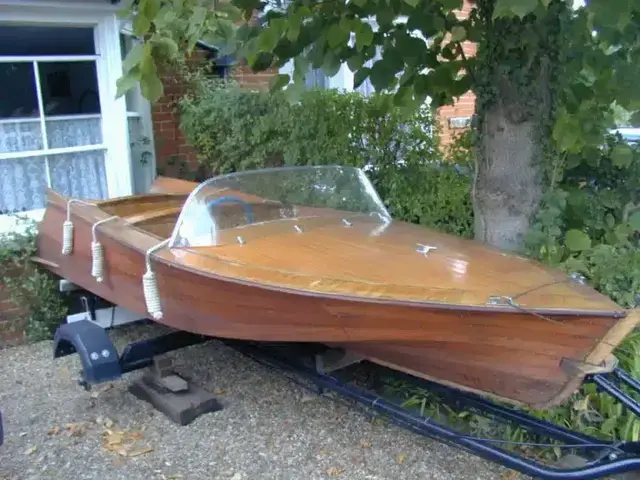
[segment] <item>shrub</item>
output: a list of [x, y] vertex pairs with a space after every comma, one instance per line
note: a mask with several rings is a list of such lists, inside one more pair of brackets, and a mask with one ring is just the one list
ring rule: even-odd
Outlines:
[[472, 212], [469, 194], [469, 177], [442, 160], [438, 147], [438, 134], [432, 113], [428, 107], [408, 116], [387, 106], [392, 96], [378, 93], [370, 97], [331, 90], [311, 90], [303, 93], [296, 104], [289, 104], [281, 93], [249, 92], [232, 83], [199, 78], [193, 85], [190, 94], [184, 96], [179, 103], [182, 130], [191, 145], [196, 148], [201, 162], [212, 175], [248, 169], [289, 165], [340, 164], [365, 168], [393, 217], [470, 237], [472, 230]]
[[[610, 135], [602, 148], [568, 156], [557, 171], [554, 186], [546, 194], [527, 239], [527, 253], [538, 260], [567, 271], [583, 275], [587, 283], [624, 307], [631, 308], [638, 304], [640, 292], [640, 146], [628, 145], [619, 137]], [[568, 402], [558, 407], [544, 411], [527, 411], [535, 416], [575, 430], [607, 440], [640, 441], [640, 419], [606, 394], [597, 392], [593, 384], [583, 386]], [[464, 420], [464, 428], [479, 435], [490, 436], [500, 435], [511, 441], [533, 441], [522, 428], [510, 427], [499, 429], [486, 419], [468, 412], [450, 415], [458, 422]], [[625, 339], [615, 353], [622, 367], [640, 380], [640, 331], [635, 330]], [[428, 413], [441, 409], [437, 399], [409, 386], [395, 383], [391, 387], [396, 390], [400, 389], [407, 405], [419, 405]], [[473, 165], [472, 132], [460, 136], [448, 150], [448, 157], [453, 163], [469, 166]], [[412, 205], [412, 198], [397, 198], [406, 205]], [[556, 448], [553, 453], [560, 457], [560, 450]]]
[[32, 263], [30, 259], [36, 252], [36, 237], [35, 222], [28, 220], [19, 220], [19, 228], [15, 231], [0, 235], [0, 283], [8, 290], [11, 301], [25, 310], [26, 320], [26, 328], [25, 335], [27, 340], [32, 342], [49, 339], [57, 326], [63, 321], [67, 313], [67, 304], [63, 295], [58, 291], [55, 277], [49, 272]]

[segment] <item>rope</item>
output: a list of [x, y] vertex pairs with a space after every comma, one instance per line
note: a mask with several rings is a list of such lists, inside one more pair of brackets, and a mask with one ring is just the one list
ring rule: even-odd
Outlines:
[[62, 255], [68, 255], [72, 253], [73, 247], [73, 236], [74, 228], [73, 224], [71, 220], [71, 203], [77, 203], [82, 204], [88, 206], [95, 206], [88, 202], [83, 201], [79, 199], [70, 199], [67, 203], [66, 215], [66, 219], [63, 223], [62, 251]]
[[143, 277], [143, 291], [148, 312], [150, 313], [153, 319], [158, 320], [163, 318], [160, 296], [155, 273], [152, 269], [150, 256], [157, 251], [163, 248], [169, 244], [170, 239], [167, 239], [148, 250], [145, 255], [146, 271]]
[[92, 255], [92, 266], [91, 273], [94, 278], [96, 278], [97, 282], [102, 282], [104, 278], [104, 250], [102, 244], [96, 240], [96, 230], [98, 226], [119, 217], [117, 216], [112, 216], [105, 219], [95, 222], [92, 228], [92, 241], [91, 245]]

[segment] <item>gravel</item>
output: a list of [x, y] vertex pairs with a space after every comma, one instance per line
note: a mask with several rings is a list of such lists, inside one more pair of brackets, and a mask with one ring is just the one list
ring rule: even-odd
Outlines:
[[[86, 392], [76, 384], [79, 361], [76, 355], [53, 361], [50, 341], [0, 351], [0, 408], [4, 415], [5, 443], [0, 449], [0, 479], [220, 479], [239, 480], [298, 479], [303, 480], [322, 479], [483, 480], [517, 478], [511, 472], [435, 441], [424, 438], [380, 420], [375, 420], [358, 409], [314, 395], [300, 386], [217, 342], [195, 346], [172, 353], [177, 370], [216, 394], [225, 407], [222, 411], [202, 416], [186, 427], [178, 426], [128, 392], [127, 386], [140, 372], [130, 373], [123, 379]], [[159, 334], [161, 326], [123, 326], [111, 334], [120, 350], [127, 342]]]

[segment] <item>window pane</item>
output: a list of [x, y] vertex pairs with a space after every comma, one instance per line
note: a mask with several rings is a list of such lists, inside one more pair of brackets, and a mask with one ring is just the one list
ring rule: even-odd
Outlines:
[[13, 118], [39, 118], [37, 95], [33, 67], [31, 63], [0, 63], [0, 98], [0, 119]]
[[81, 114], [100, 114], [100, 107], [96, 67], [94, 61], [82, 62], [38, 62], [40, 83], [42, 89], [44, 116], [76, 115]]
[[0, 28], [0, 56], [23, 56], [36, 55], [40, 56], [51, 55], [95, 55], [94, 38], [94, 31], [92, 27], [74, 28], [62, 27], [23, 26], [3, 25]]
[[102, 144], [101, 116], [97, 115], [82, 115], [77, 116], [48, 117], [46, 120], [46, 128], [48, 144], [49, 148], [61, 148], [78, 146], [97, 145]]
[[107, 188], [104, 151], [94, 151], [92, 152], [82, 152], [49, 156], [48, 158], [51, 178], [52, 188], [63, 195], [76, 198], [91, 199], [106, 199], [108, 195]]
[[12, 153], [39, 150], [43, 148], [43, 144], [39, 120], [27, 119], [4, 119], [0, 121], [0, 153]]
[[0, 214], [12, 213], [41, 208], [45, 207], [45, 198], [46, 176], [44, 157], [34, 157], [22, 159], [0, 159]]

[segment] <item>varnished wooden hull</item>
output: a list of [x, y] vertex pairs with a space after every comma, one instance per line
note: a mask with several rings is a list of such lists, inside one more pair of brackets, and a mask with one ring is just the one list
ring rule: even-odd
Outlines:
[[[341, 346], [370, 360], [443, 383], [493, 396], [511, 402], [543, 408], [562, 403], [579, 385], [587, 372], [612, 368], [611, 351], [639, 320], [636, 311], [625, 317], [623, 312], [567, 312], [538, 316], [508, 307], [480, 308], [367, 298], [333, 293], [313, 293], [294, 288], [284, 288], [231, 277], [222, 270], [198, 270], [171, 251], [161, 251], [154, 256], [153, 263], [162, 300], [163, 317], [158, 321], [175, 328], [217, 337], [270, 341], [317, 342]], [[103, 282], [99, 283], [91, 275], [91, 228], [94, 222], [109, 215], [97, 215], [95, 206], [74, 205], [74, 241], [72, 255], [62, 255], [62, 225], [66, 216], [64, 199], [49, 191], [49, 203], [38, 234], [38, 255], [57, 274], [104, 298], [144, 317], [148, 316], [142, 286], [142, 277], [145, 271], [145, 251], [159, 243], [164, 237], [128, 225], [119, 219], [103, 225], [97, 237], [104, 247], [106, 270]], [[178, 208], [181, 200], [176, 196], [172, 207], [160, 209], [160, 213]]]

